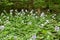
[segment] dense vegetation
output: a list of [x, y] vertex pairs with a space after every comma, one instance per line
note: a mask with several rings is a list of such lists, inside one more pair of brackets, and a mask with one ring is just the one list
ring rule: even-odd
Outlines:
[[[58, 14], [58, 16], [55, 14], [49, 14], [51, 13], [45, 14], [44, 12], [40, 14], [42, 15], [38, 16], [34, 13], [29, 13], [25, 12], [27, 13], [23, 12], [17, 12], [15, 16], [11, 15], [13, 14], [11, 13], [5, 15], [4, 13], [1, 13], [0, 20], [0, 40], [59, 40], [60, 38], [60, 21], [55, 19], [58, 19], [56, 17], [60, 18], [58, 17], [60, 17]], [[26, 16], [26, 14], [27, 14], [27, 15]]]
[[0, 0], [0, 40], [60, 40], [60, 0]]

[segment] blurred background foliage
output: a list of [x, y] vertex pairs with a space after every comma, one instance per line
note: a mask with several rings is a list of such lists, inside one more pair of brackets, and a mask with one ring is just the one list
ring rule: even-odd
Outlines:
[[21, 9], [29, 9], [27, 10], [35, 9], [36, 11], [36, 9], [40, 11], [43, 10], [50, 9], [51, 12], [58, 13], [60, 12], [60, 0], [0, 0], [0, 11], [4, 10], [8, 10], [7, 11], [11, 9], [18, 9], [19, 12]]

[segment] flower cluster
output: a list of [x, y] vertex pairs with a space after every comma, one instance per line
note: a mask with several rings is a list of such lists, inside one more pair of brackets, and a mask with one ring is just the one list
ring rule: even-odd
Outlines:
[[[2, 36], [0, 36], [2, 40], [3, 39], [4, 40], [4, 39], [7, 39], [8, 40], [8, 39], [11, 39], [14, 40], [15, 38], [17, 40], [19, 39], [19, 40], [25, 40], [26, 39], [26, 40], [29, 39], [29, 40], [36, 40], [37, 39], [37, 40], [44, 40], [45, 39], [45, 40], [50, 40], [51, 39], [51, 40], [55, 40], [55, 39], [53, 39], [54, 38], [53, 36], [55, 36], [55, 34], [52, 33], [52, 32], [56, 32], [57, 33], [57, 35], [59, 35], [59, 31], [60, 31], [60, 26], [59, 27], [60, 23], [58, 23], [58, 21], [56, 20], [56, 17], [57, 15], [56, 14], [52, 14], [50, 15], [50, 14], [47, 14], [43, 12], [39, 16], [35, 14], [39, 12], [36, 12], [34, 13], [34, 10], [32, 10], [29, 12], [28, 10], [25, 10], [23, 9], [19, 12], [17, 11], [17, 9], [15, 10], [15, 15], [12, 15], [13, 14], [13, 10], [10, 10], [10, 14], [4, 14], [4, 13], [1, 13], [1, 16], [0, 16], [1, 18], [0, 18], [0, 30], [3, 30], [3, 31], [1, 31], [2, 33], [0, 33], [0, 35], [2, 35]], [[6, 13], [6, 11], [4, 11]], [[35, 33], [34, 35], [33, 33]], [[15, 34], [16, 36], [14, 36]], [[56, 36], [57, 38], [58, 36]], [[7, 34], [8, 34], [8, 37]], [[58, 25], [56, 26], [56, 25]], [[4, 29], [6, 29], [4, 30]], [[9, 35], [9, 34], [11, 34]], [[5, 38], [3, 39], [3, 38]], [[2, 34], [3, 33], [3, 34]], [[4, 36], [4, 37], [3, 36]], [[3, 38], [2, 37], [3, 37]], [[58, 38], [57, 39], [58, 39]]]

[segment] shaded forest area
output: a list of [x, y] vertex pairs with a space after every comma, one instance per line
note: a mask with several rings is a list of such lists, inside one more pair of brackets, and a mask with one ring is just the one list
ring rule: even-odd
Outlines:
[[46, 11], [45, 12], [49, 9], [51, 13], [60, 13], [60, 0], [0, 0], [0, 12], [4, 11], [2, 10], [7, 10], [5, 11], [9, 12], [9, 10], [13, 9], [13, 10], [17, 9], [19, 11], [22, 9], [26, 9], [30, 11], [31, 10], [33, 9], [39, 13], [42, 11]]

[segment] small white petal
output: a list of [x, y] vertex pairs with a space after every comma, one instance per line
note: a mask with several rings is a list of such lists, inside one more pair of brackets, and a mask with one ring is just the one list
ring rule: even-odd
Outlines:
[[38, 16], [34, 16], [37, 18], [38, 18]]
[[40, 17], [44, 17], [45, 15], [45, 13], [43, 11], [40, 16]]
[[31, 37], [33, 40], [36, 40], [37, 36], [36, 38], [36, 34]]
[[36, 34], [32, 36], [32, 38], [36, 38]]
[[15, 8], [15, 12], [18, 12], [17, 8], [16, 10]]
[[9, 11], [12, 12], [14, 10], [12, 9]]
[[56, 14], [53, 15], [56, 16]]
[[30, 13], [33, 13], [34, 10], [31, 10]]
[[1, 27], [0, 25], [0, 30], [5, 30], [3, 29], [5, 28], [3, 24]]
[[25, 12], [28, 12], [26, 9]]
[[46, 20], [47, 23], [49, 23], [49, 20]]
[[10, 14], [14, 14], [12, 13], [13, 11], [13, 9], [11, 9], [10, 12]]
[[55, 26], [55, 31], [59, 31], [60, 29], [58, 26]]
[[44, 24], [41, 24], [41, 26], [44, 26]]
[[24, 12], [24, 9], [20, 10], [23, 12]]
[[44, 24], [40, 24], [39, 27], [42, 28], [46, 25]]
[[9, 16], [6, 18], [9, 19]]
[[49, 12], [50, 10], [51, 9], [46, 10]]

